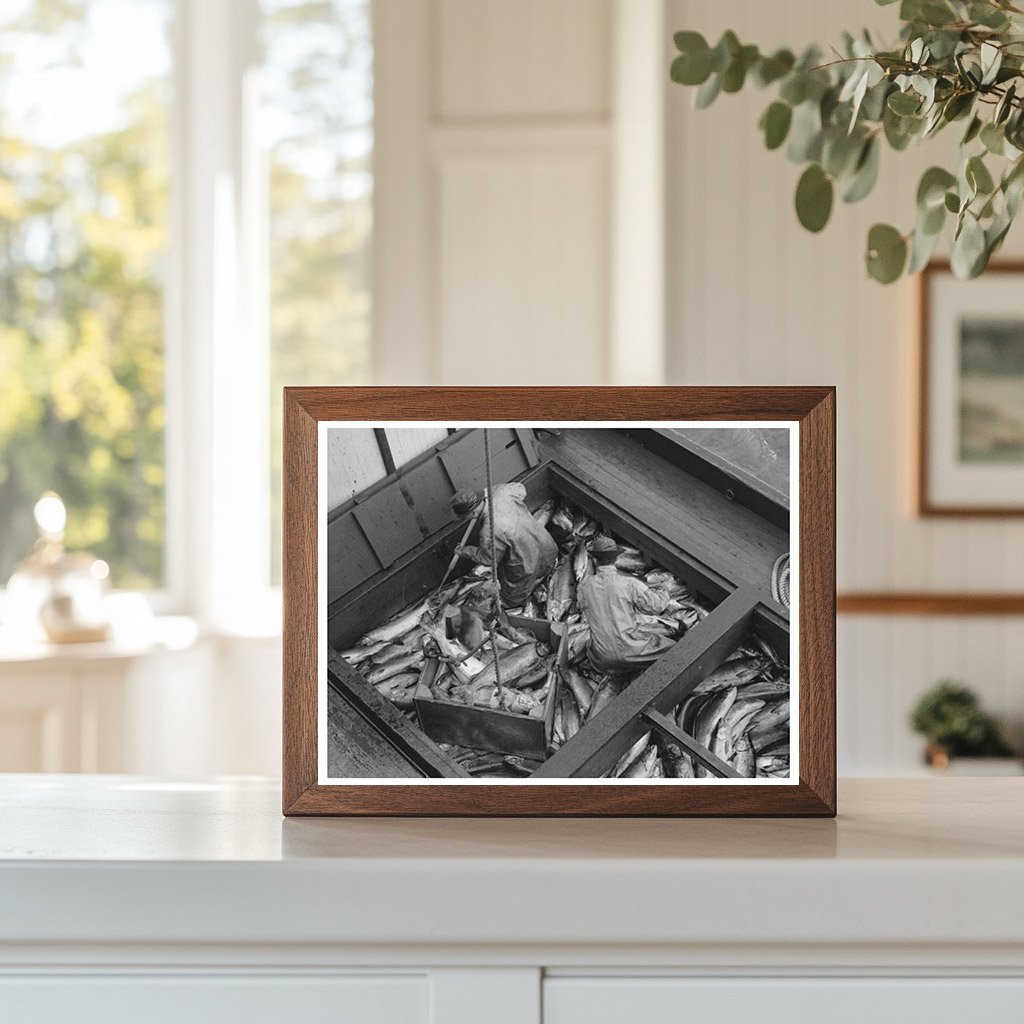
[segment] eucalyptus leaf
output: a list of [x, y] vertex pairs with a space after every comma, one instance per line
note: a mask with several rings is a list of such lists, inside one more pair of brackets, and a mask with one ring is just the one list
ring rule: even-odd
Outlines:
[[720, 93], [720, 76], [714, 72], [705, 83], [699, 87], [695, 94], [694, 101], [695, 109], [705, 109], [711, 105]]
[[760, 86], [765, 87], [784, 77], [791, 71], [795, 64], [795, 58], [792, 52], [782, 48], [770, 56], [762, 57], [753, 70], [753, 78]]
[[994, 155], [1002, 155], [1006, 143], [1004, 130], [1000, 125], [990, 122], [982, 127], [980, 134], [980, 140], [988, 152]]
[[907, 273], [914, 274], [922, 270], [929, 262], [934, 254], [941, 236], [941, 231], [929, 233], [918, 227], [914, 232], [911, 238], [909, 261], [907, 268]]
[[981, 85], [986, 86], [995, 82], [1002, 63], [1002, 52], [1001, 48], [988, 41], [981, 44], [979, 53], [982, 72]]
[[978, 1], [970, 4], [968, 15], [971, 21], [990, 29], [999, 30], [1006, 27], [1008, 20], [1005, 14], [990, 3]]
[[859, 159], [852, 175], [844, 187], [842, 193], [842, 200], [847, 203], [855, 203], [866, 197], [874, 187], [878, 178], [880, 163], [879, 153], [880, 149], [877, 137], [871, 137], [864, 144]]
[[991, 175], [983, 160], [980, 156], [973, 156], [968, 161], [966, 171], [967, 179], [974, 189], [976, 194], [986, 195], [992, 192], [994, 188], [994, 183]]
[[985, 234], [978, 220], [967, 210], [962, 217], [960, 226], [954, 238], [951, 255], [951, 266], [954, 273], [959, 279], [968, 279], [977, 275], [980, 270], [975, 270], [979, 265], [983, 268], [986, 251], [986, 243]]
[[790, 106], [780, 101], [774, 101], [766, 110], [762, 116], [760, 124], [764, 133], [766, 149], [773, 150], [779, 148], [784, 142], [789, 131], [793, 112]]
[[899, 278], [903, 272], [907, 259], [907, 242], [897, 229], [888, 224], [876, 224], [869, 231], [867, 241], [866, 266], [870, 277], [883, 284], [889, 284]]
[[914, 114], [919, 110], [920, 104], [920, 99], [915, 95], [905, 92], [895, 91], [888, 96], [888, 107], [893, 113], [901, 116]]
[[781, 82], [779, 93], [780, 99], [795, 107], [804, 102], [807, 97], [807, 74], [803, 71], [793, 71]]
[[806, 101], [794, 110], [788, 138], [787, 155], [791, 161], [796, 163], [819, 159], [822, 147], [822, 127], [818, 103]]
[[926, 212], [934, 207], [943, 205], [946, 193], [949, 188], [956, 184], [957, 178], [944, 168], [933, 166], [926, 170], [919, 182], [916, 199], [919, 210]]
[[819, 165], [813, 163], [805, 169], [799, 180], [795, 195], [795, 205], [798, 218], [804, 228], [812, 232], [818, 232], [824, 228], [830, 218], [834, 196], [834, 188], [831, 180]]
[[970, 122], [961, 142], [961, 146], [966, 146], [979, 136], [983, 123], [976, 115]]
[[682, 53], [671, 62], [670, 76], [674, 82], [685, 85], [699, 85], [704, 83], [711, 74], [711, 58], [710, 51], [703, 37], [696, 33], [676, 33], [677, 45], [681, 36], [699, 42], [687, 42], [687, 48], [680, 46]]

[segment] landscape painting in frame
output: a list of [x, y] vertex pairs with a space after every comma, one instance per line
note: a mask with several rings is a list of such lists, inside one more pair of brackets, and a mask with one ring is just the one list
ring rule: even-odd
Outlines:
[[785, 421], [615, 422], [320, 422], [318, 428], [318, 784], [395, 784], [665, 786], [794, 785], [798, 783], [798, 423]]
[[991, 266], [982, 278], [959, 282], [944, 265], [930, 267], [923, 277], [921, 339], [919, 510], [924, 515], [1024, 515], [1024, 310], [1020, 298], [1024, 277], [1016, 265]]

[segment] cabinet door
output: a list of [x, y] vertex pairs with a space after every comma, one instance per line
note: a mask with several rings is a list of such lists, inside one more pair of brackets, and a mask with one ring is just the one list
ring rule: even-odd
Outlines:
[[657, 1021], [661, 1024], [720, 1024], [724, 1021], [749, 1021], [758, 1024], [798, 1024], [807, 1020], [820, 1024], [960, 1024], [971, 1020], [994, 1024], [1019, 1024], [1024, 1018], [1024, 978], [891, 979], [809, 978], [777, 979], [749, 978], [744, 979], [659, 977], [631, 978], [549, 977], [544, 984], [544, 1024], [633, 1024], [640, 1021]]
[[425, 1024], [428, 1020], [428, 985], [426, 975], [254, 976], [177, 975], [173, 976], [124, 976], [62, 977], [44, 976], [0, 979], [0, 1019], [21, 1024], [52, 1024], [56, 1021], [74, 1021], [78, 1024], [117, 1024], [135, 1020], [151, 1024], [375, 1024]]

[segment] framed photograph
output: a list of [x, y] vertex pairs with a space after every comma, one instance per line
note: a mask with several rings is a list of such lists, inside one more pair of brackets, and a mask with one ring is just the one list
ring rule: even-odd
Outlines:
[[921, 274], [919, 302], [919, 389], [917, 464], [917, 512], [922, 516], [1024, 516], [1024, 304], [1020, 301], [1024, 282], [1024, 263], [991, 264], [982, 277], [968, 281], [957, 280], [946, 263], [934, 263]]
[[284, 813], [294, 815], [806, 815], [835, 815], [835, 397], [833, 388], [288, 388], [284, 400]]

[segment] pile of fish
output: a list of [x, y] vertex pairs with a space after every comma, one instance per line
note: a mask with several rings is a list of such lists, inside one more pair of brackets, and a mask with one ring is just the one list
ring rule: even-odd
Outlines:
[[[754, 635], [742, 643], [718, 669], [706, 676], [674, 710], [671, 716], [679, 727], [746, 778], [784, 778], [790, 776], [789, 742], [790, 694], [788, 670], [771, 645]], [[676, 743], [657, 733], [647, 732], [628, 750], [608, 776], [634, 778], [710, 778], [714, 774]]]
[[[340, 654], [350, 665], [357, 666], [378, 692], [402, 710], [412, 711], [417, 687], [422, 681], [434, 698], [543, 718], [545, 699], [553, 682], [553, 655], [549, 647], [508, 623], [500, 623], [492, 636], [483, 630], [481, 617], [462, 603], [478, 586], [487, 570], [481, 567], [432, 598], [428, 598], [361, 638], [356, 646]], [[446, 620], [454, 610], [462, 614], [454, 620], [466, 622], [466, 632], [478, 630], [478, 643], [471, 647], [462, 638], [446, 636]], [[429, 664], [437, 667], [432, 673], [426, 670]], [[498, 690], [498, 671], [502, 682]]]
[[[561, 624], [567, 657], [562, 668], [557, 649], [503, 620], [491, 636], [482, 613], [481, 586], [489, 576], [488, 568], [480, 565], [361, 638], [354, 647], [341, 653], [382, 695], [414, 720], [414, 696], [421, 681], [433, 698], [544, 718], [549, 696], [556, 702], [549, 755], [569, 740], [630, 683], [632, 677], [603, 673], [587, 657], [589, 631], [577, 604], [578, 585], [596, 570], [590, 547], [604, 529], [582, 511], [550, 500], [534, 514], [559, 545], [556, 566], [548, 579], [540, 582], [522, 608], [505, 610], [522, 616]], [[746, 777], [784, 777], [789, 775], [789, 683], [787, 666], [764, 640], [753, 636], [738, 647], [721, 667], [700, 682], [671, 714], [678, 726]], [[676, 640], [710, 612], [710, 605], [677, 577], [645, 559], [641, 552], [621, 543], [617, 568], [666, 593], [671, 601], [663, 614], [639, 617], [644, 628]], [[640, 738], [608, 775], [625, 778], [703, 778], [712, 774], [700, 761], [656, 731]], [[527, 776], [538, 766], [519, 757], [460, 747], [444, 748], [475, 777]]]

